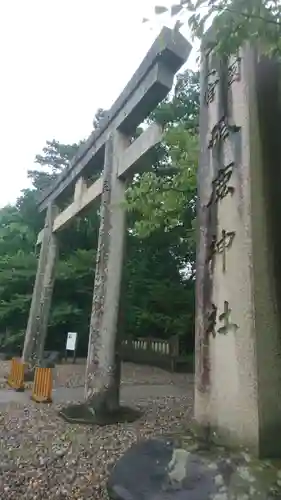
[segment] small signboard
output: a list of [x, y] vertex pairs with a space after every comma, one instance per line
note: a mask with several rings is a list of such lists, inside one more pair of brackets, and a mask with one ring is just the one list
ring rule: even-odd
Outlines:
[[76, 347], [77, 336], [77, 332], [68, 332], [67, 337], [66, 347], [66, 351], [75, 351]]

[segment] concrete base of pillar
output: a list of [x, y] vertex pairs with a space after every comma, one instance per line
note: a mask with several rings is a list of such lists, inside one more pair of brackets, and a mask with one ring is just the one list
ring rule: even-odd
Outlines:
[[139, 410], [124, 406], [120, 406], [113, 410], [107, 411], [94, 409], [94, 403], [85, 403], [69, 405], [58, 412], [60, 416], [69, 423], [87, 425], [95, 425], [102, 426], [111, 425], [119, 423], [130, 423], [135, 421], [143, 415]]

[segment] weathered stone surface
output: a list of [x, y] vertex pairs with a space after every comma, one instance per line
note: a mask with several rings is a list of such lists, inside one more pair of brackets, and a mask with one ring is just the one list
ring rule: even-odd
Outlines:
[[110, 498], [117, 500], [187, 500], [206, 500], [220, 488], [214, 484], [217, 471], [207, 467], [200, 456], [179, 448], [170, 440], [153, 439], [132, 446], [114, 467], [108, 483], [108, 490]]
[[280, 164], [278, 153], [278, 125], [280, 118], [278, 80], [278, 67], [275, 62], [259, 56], [255, 48], [246, 44], [239, 52], [238, 57], [221, 58], [208, 50], [203, 54], [201, 76], [200, 157], [198, 177], [198, 205], [197, 210], [198, 232], [196, 281], [196, 324], [195, 419], [203, 426], [216, 432], [221, 442], [232, 446], [245, 445], [261, 457], [281, 457], [281, 441], [275, 438], [281, 431], [281, 405], [278, 397], [281, 387], [281, 359], [280, 338], [281, 330], [280, 295], [280, 243], [274, 229], [277, 225], [275, 213], [279, 213], [280, 197], [273, 185], [278, 184], [279, 175], [275, 166]]
[[48, 319], [55, 276], [55, 270], [58, 252], [58, 243], [56, 238], [52, 231], [53, 222], [58, 211], [58, 207], [54, 205], [49, 205], [45, 219], [44, 234], [41, 247], [36, 276], [33, 292], [23, 349], [22, 356], [23, 361], [33, 365], [42, 357], [47, 329]]
[[144, 441], [133, 445], [116, 464], [111, 473], [107, 486], [109, 497], [113, 500], [254, 500], [266, 500], [281, 499], [280, 463], [267, 461], [259, 461], [243, 450], [233, 451], [228, 451], [222, 447], [210, 446], [203, 446], [193, 435], [185, 435], [174, 440], [169, 437]]
[[[96, 261], [95, 277], [90, 326], [86, 372], [85, 393], [85, 399], [90, 400], [94, 396], [96, 409], [97, 398], [99, 401], [98, 405], [106, 406], [111, 409], [118, 406], [119, 398], [120, 360], [117, 356], [119, 340], [117, 336], [117, 331], [124, 248], [126, 215], [124, 205], [126, 185], [124, 181], [117, 178], [118, 165], [124, 151], [129, 144], [129, 138], [117, 131], [107, 140], [105, 155], [103, 179], [103, 191], [101, 201], [99, 234]], [[101, 395], [103, 395], [103, 401], [101, 404]]]

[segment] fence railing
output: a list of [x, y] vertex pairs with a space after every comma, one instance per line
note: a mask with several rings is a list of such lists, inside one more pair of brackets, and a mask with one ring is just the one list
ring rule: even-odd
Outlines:
[[121, 354], [123, 361], [131, 361], [139, 363], [146, 363], [171, 369], [172, 371], [176, 371], [180, 364], [187, 371], [193, 371], [193, 356], [185, 353], [181, 347], [180, 337], [176, 335], [167, 340], [154, 338], [149, 338], [125, 339], [122, 341]]
[[[157, 366], [174, 371], [180, 369], [189, 372], [193, 372], [194, 368], [193, 355], [186, 352], [184, 339], [181, 339], [177, 334], [168, 340], [149, 337], [125, 339], [122, 341], [121, 350], [121, 357], [123, 361], [128, 361], [143, 364]], [[60, 362], [64, 354], [57, 351], [45, 351], [45, 361], [47, 361], [52, 354], [56, 353], [56, 360], [52, 361], [55, 363]], [[3, 359], [11, 359], [15, 354], [11, 354], [1, 353], [4, 354]]]

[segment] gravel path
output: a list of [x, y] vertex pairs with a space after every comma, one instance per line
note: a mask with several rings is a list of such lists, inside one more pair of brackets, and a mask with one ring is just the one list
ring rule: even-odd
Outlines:
[[[186, 389], [183, 397], [173, 397], [149, 398], [144, 402], [139, 400], [137, 393], [132, 403], [145, 411], [143, 417], [133, 424], [116, 425], [105, 428], [94, 428], [70, 425], [56, 416], [59, 405], [41, 406], [31, 402], [21, 405], [13, 403], [0, 405], [0, 500], [11, 500], [20, 498], [28, 500], [59, 499], [95, 500], [107, 498], [104, 487], [108, 472], [119, 456], [133, 443], [142, 438], [167, 432], [177, 432], [186, 427], [192, 413], [193, 387], [191, 375], [171, 374], [155, 368], [134, 365], [128, 363], [122, 367], [122, 384], [173, 385]], [[56, 386], [78, 387], [83, 384], [85, 367], [81, 362], [75, 365], [62, 365], [57, 368]], [[1, 362], [0, 367], [0, 377], [4, 376], [7, 370]]]
[[[127, 384], [134, 384], [137, 382], [138, 386], [143, 384], [152, 385], [163, 385], [174, 384], [180, 386], [185, 386], [190, 379], [190, 375], [186, 374], [170, 373], [155, 367], [151, 367], [132, 364], [134, 363], [124, 363], [122, 366], [122, 383]], [[84, 386], [85, 378], [85, 360], [78, 359], [76, 364], [61, 364], [56, 367], [55, 386], [76, 387], [80, 387]], [[5, 387], [4, 377], [9, 373], [10, 361], [0, 361], [0, 386]]]

